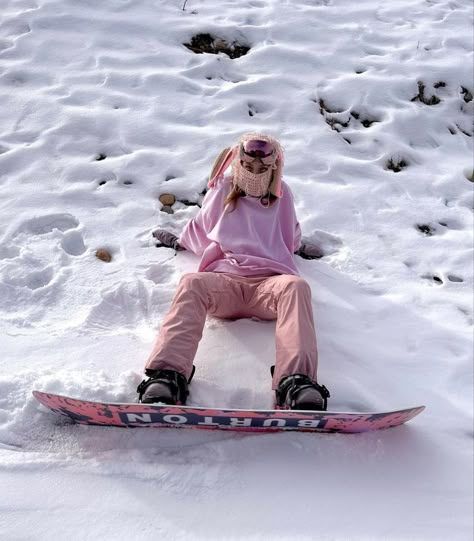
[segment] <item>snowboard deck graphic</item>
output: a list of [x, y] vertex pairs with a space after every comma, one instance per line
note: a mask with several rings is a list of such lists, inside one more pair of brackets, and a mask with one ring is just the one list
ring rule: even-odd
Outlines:
[[160, 428], [165, 427], [210, 429], [255, 432], [299, 431], [337, 433], [356, 433], [388, 428], [402, 425], [423, 411], [423, 406], [394, 411], [370, 413], [353, 413], [285, 410], [223, 409], [187, 406], [176, 406], [134, 403], [114, 403], [87, 401], [33, 390], [34, 397], [43, 405], [54, 412], [66, 416], [79, 424], [124, 427], [147, 427]]

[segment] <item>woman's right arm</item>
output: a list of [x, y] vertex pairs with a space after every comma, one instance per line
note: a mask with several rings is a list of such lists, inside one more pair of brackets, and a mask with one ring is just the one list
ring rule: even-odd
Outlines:
[[212, 242], [207, 235], [213, 229], [224, 210], [224, 201], [228, 191], [228, 183], [224, 181], [217, 181], [214, 187], [209, 188], [203, 200], [201, 208], [196, 215], [185, 227], [178, 240], [179, 244], [184, 248], [198, 255], [202, 255], [204, 251]]

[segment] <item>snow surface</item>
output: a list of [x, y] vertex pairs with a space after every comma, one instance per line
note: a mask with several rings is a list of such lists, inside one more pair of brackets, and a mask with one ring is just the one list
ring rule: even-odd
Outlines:
[[[473, 535], [472, 218], [473, 7], [470, 0], [357, 0], [199, 0], [151, 0], [1, 0], [0, 13], [0, 340], [0, 539], [8, 541], [57, 539], [88, 540], [176, 539], [181, 540], [469, 540]], [[285, 179], [292, 187], [304, 235], [320, 243], [327, 255], [320, 261], [297, 260], [301, 273], [312, 287], [320, 351], [320, 380], [331, 389], [331, 410], [373, 411], [427, 405], [427, 411], [403, 427], [361, 435], [276, 434], [256, 435], [174, 430], [131, 430], [76, 426], [38, 406], [30, 391], [38, 389], [89, 399], [134, 401], [143, 366], [181, 274], [196, 269], [197, 257], [154, 247], [150, 233], [157, 225], [178, 232], [199, 208], [177, 201], [174, 214], [162, 213], [158, 195], [169, 191], [182, 200], [199, 203], [215, 154], [250, 128], [276, 134], [286, 149]], [[267, 408], [272, 406], [269, 371], [274, 355], [274, 323], [209, 319], [197, 357], [189, 405]], [[247, 55], [232, 60], [224, 54], [195, 54], [182, 45], [201, 32], [252, 47]], [[114, 256], [109, 264], [95, 258], [95, 249], [106, 247]], [[402, 165], [398, 173], [388, 168], [389, 162]]]

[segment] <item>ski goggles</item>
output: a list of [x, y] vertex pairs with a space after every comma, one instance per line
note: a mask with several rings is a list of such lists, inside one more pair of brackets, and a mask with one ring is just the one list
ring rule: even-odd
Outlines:
[[271, 165], [275, 162], [276, 156], [276, 150], [273, 144], [269, 142], [260, 140], [252, 140], [244, 142], [240, 146], [240, 159], [247, 163], [251, 163], [257, 159], [264, 165]]

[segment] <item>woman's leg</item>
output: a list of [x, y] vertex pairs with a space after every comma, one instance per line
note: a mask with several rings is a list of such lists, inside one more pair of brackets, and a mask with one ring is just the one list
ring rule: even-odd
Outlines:
[[314, 381], [317, 381], [317, 368], [318, 358], [316, 336], [312, 308], [310, 287], [302, 278], [291, 275], [279, 275], [270, 277], [262, 281], [258, 286], [252, 302], [252, 311], [255, 316], [270, 319], [276, 317], [276, 360], [272, 386], [275, 391], [282, 378], [296, 374], [305, 374]]
[[183, 275], [181, 279], [170, 309], [162, 323], [155, 345], [147, 361], [145, 369], [147, 374], [156, 370], [172, 370], [182, 373], [188, 380], [192, 373], [193, 361], [202, 335], [207, 313], [209, 312], [220, 317], [231, 317], [240, 310], [242, 299], [241, 289], [227, 276], [221, 273], [200, 272]]

